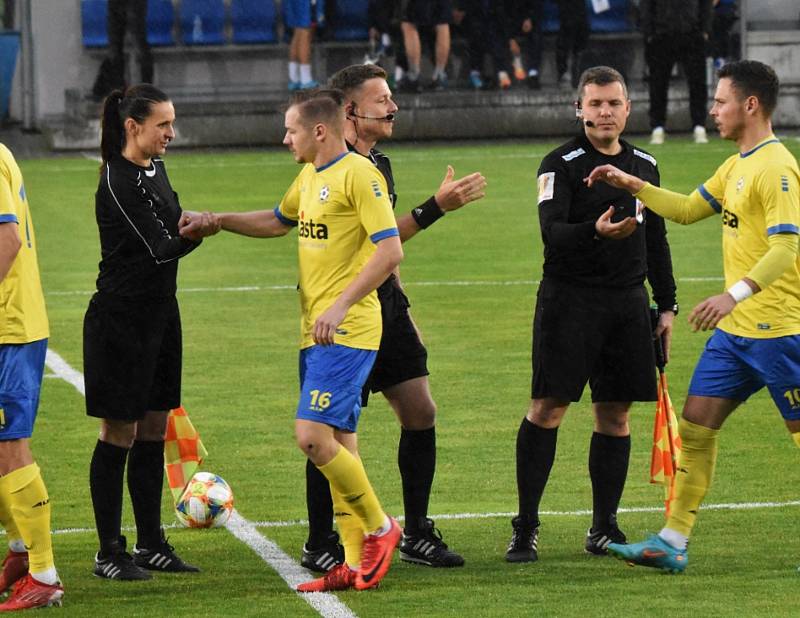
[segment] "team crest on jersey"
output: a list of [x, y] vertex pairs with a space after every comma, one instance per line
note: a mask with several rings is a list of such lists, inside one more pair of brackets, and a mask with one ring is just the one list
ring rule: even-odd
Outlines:
[[744, 187], [745, 183], [745, 179], [743, 175], [742, 177], [740, 177], [736, 184], [736, 189], [737, 193], [740, 193]]
[[555, 172], [542, 173], [538, 178], [538, 203], [540, 204], [544, 201], [553, 199], [554, 195], [554, 182]]
[[324, 185], [320, 190], [319, 195], [319, 202], [323, 202], [327, 201], [330, 195], [330, 189], [328, 185]]

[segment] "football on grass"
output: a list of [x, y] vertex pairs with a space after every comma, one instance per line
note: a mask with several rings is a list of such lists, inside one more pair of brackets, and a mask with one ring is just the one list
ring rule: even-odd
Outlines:
[[230, 486], [220, 477], [210, 472], [198, 472], [192, 478], [185, 489], [176, 506], [176, 514], [178, 519], [183, 525], [193, 528], [206, 528], [222, 526], [227, 522], [233, 509], [234, 498]]

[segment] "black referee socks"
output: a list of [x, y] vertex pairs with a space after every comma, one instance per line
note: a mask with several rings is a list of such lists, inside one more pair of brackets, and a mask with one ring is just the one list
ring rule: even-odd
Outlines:
[[398, 464], [402, 480], [403, 496], [405, 511], [405, 530], [408, 535], [417, 532], [421, 521], [427, 518], [430, 496], [435, 472], [436, 460], [436, 439], [435, 426], [425, 430], [414, 430], [402, 429], [398, 451]]
[[538, 526], [538, 507], [555, 458], [558, 428], [548, 429], [537, 426], [524, 416], [518, 432], [516, 447], [516, 458], [517, 480], [519, 499], [519, 515]]
[[135, 440], [129, 454], [127, 480], [137, 529], [137, 546], [155, 550], [161, 546], [161, 502], [164, 473], [164, 441], [143, 441]]
[[98, 440], [95, 447], [91, 461], [89, 483], [96, 524], [102, 552], [108, 544], [117, 543], [121, 532], [121, 523], [123, 482], [125, 466], [128, 455], [128, 449]]
[[627, 477], [631, 444], [630, 436], [618, 437], [601, 434], [595, 432], [592, 436], [589, 454], [589, 470], [593, 492], [593, 530], [604, 529], [608, 528], [612, 516], [616, 514]]
[[329, 543], [329, 539], [333, 531], [333, 506], [329, 481], [311, 461], [307, 459], [306, 470], [306, 494], [309, 525], [309, 534], [306, 546], [311, 550], [315, 550]]

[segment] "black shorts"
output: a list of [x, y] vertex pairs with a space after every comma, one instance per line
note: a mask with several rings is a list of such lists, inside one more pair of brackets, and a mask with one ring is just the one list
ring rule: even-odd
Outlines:
[[657, 399], [655, 362], [647, 292], [644, 286], [630, 289], [584, 288], [558, 281], [543, 280], [538, 292], [533, 327], [532, 381], [531, 396], [536, 399], [550, 397], [574, 402], [580, 399], [587, 380], [590, 385], [593, 402], [618, 401], [653, 401]]
[[181, 323], [177, 300], [173, 298], [160, 301], [135, 303], [110, 298], [98, 292], [91, 300], [84, 319], [83, 349], [87, 416], [127, 421], [140, 420], [149, 410], [168, 410], [179, 406], [181, 397], [182, 341]]
[[410, 304], [402, 290], [393, 281], [382, 286], [379, 295], [381, 303], [383, 333], [375, 363], [362, 392], [362, 405], [366, 407], [370, 392], [379, 392], [408, 380], [429, 375], [427, 367], [427, 351], [420, 338], [408, 312]]
[[451, 0], [401, 0], [400, 15], [402, 21], [411, 23], [419, 27], [430, 27], [443, 24], [450, 24], [452, 20], [452, 4]]

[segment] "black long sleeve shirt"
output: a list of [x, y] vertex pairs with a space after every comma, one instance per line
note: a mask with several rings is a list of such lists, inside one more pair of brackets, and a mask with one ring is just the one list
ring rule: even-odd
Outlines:
[[149, 168], [143, 168], [118, 155], [103, 166], [95, 199], [96, 217], [100, 235], [101, 255], [96, 290], [124, 299], [137, 300], [164, 299], [175, 295], [177, 284], [177, 260], [197, 247], [199, 243], [185, 239], [178, 235], [178, 223], [182, 212], [177, 195], [172, 189], [162, 160], [154, 157]]
[[660, 310], [671, 309], [676, 301], [676, 291], [664, 219], [649, 210], [643, 210], [643, 221], [630, 236], [621, 240], [597, 239], [595, 232], [595, 222], [611, 205], [615, 206], [614, 221], [636, 214], [637, 199], [626, 192], [601, 182], [588, 189], [583, 179], [597, 166], [608, 163], [655, 185], [660, 184], [656, 159], [621, 139], [622, 151], [613, 157], [597, 151], [582, 132], [581, 134], [550, 153], [543, 159], [538, 172], [539, 185], [538, 208], [544, 251], [544, 277], [561, 280], [588, 287], [629, 288], [643, 284], [647, 277], [653, 291], [653, 297]]
[[713, 16], [713, 5], [712, 0], [642, 0], [640, 7], [640, 14], [641, 30], [645, 37], [675, 34], [710, 34]]

